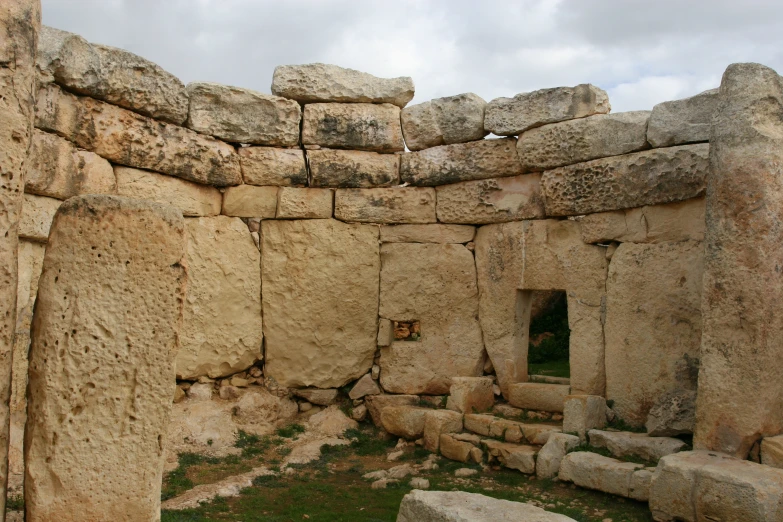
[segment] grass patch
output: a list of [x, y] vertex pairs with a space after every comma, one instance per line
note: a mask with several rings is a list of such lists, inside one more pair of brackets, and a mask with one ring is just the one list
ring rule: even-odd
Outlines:
[[562, 377], [566, 378], [570, 377], [570, 363], [568, 359], [558, 360], [537, 363], [529, 363], [529, 375], [538, 375], [554, 377]]
[[299, 434], [304, 433], [305, 429], [304, 425], [298, 424], [292, 424], [287, 426], [276, 429], [276, 433], [279, 437], [288, 438], [292, 438]]
[[8, 497], [6, 501], [6, 511], [20, 511], [24, 510], [24, 499], [23, 495], [14, 495]]
[[648, 461], [639, 457], [633, 456], [616, 457], [606, 448], [593, 446], [588, 443], [583, 443], [566, 452], [568, 453], [579, 452], [592, 452], [607, 457], [626, 462], [644, 465], [646, 467], [655, 467], [658, 463]]

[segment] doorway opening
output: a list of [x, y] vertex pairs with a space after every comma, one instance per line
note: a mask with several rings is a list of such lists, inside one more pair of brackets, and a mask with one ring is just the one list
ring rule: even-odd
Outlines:
[[531, 291], [531, 310], [528, 340], [528, 371], [529, 375], [558, 378], [570, 378], [570, 372], [570, 332], [568, 320], [568, 311], [566, 291], [552, 290], [550, 291]]

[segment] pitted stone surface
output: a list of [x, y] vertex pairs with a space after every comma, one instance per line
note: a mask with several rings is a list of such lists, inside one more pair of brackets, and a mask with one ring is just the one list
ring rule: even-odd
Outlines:
[[333, 214], [333, 209], [334, 191], [330, 189], [314, 188], [286, 187], [280, 187], [277, 193], [277, 205], [276, 218], [281, 219], [298, 219], [331, 218]]
[[326, 103], [306, 104], [303, 117], [302, 140], [303, 145], [316, 145], [327, 148], [346, 149], [381, 152], [394, 152], [405, 150], [400, 121], [400, 108], [390, 104], [376, 104], [360, 103], [350, 104]]
[[428, 187], [391, 187], [387, 188], [359, 189], [337, 189], [335, 193], [335, 218], [347, 222], [393, 224], [411, 224], [433, 223], [437, 222], [436, 213], [436, 193], [434, 188]]
[[544, 198], [541, 192], [541, 175], [536, 173], [510, 177], [469, 181], [436, 187], [438, 221], [445, 223], [485, 224], [543, 218], [545, 214], [544, 209]]
[[485, 100], [473, 93], [465, 93], [458, 95], [435, 99], [405, 108], [401, 115], [402, 127], [406, 145], [411, 150], [415, 151], [446, 144], [452, 144], [480, 140], [490, 132], [484, 129], [484, 115], [486, 104]]
[[21, 216], [19, 221], [18, 230], [18, 237], [34, 241], [47, 242], [51, 225], [55, 215], [62, 202], [57, 199], [29, 194], [24, 194]]
[[475, 227], [463, 225], [431, 224], [414, 225], [404, 225], [385, 226], [381, 226], [380, 231], [381, 242], [390, 243], [467, 243], [473, 240], [475, 235]]
[[241, 147], [238, 152], [243, 179], [246, 184], [264, 186], [268, 185], [275, 186], [303, 186], [307, 184], [307, 170], [305, 165], [304, 152], [300, 149], [288, 149], [268, 147]]
[[307, 154], [312, 178], [310, 185], [311, 187], [362, 188], [397, 185], [399, 181], [399, 172], [400, 156], [393, 154], [382, 154], [364, 151], [350, 151], [331, 149], [309, 150]]
[[663, 102], [654, 106], [651, 114], [647, 132], [648, 142], [654, 147], [665, 147], [690, 143], [708, 141], [712, 117], [718, 106], [718, 89], [713, 89], [685, 99]]
[[687, 446], [685, 442], [675, 438], [667, 437], [651, 437], [644, 433], [605, 431], [593, 429], [588, 432], [591, 446], [608, 449], [615, 458], [634, 456], [652, 462], [656, 462], [663, 457], [680, 451]]
[[177, 178], [143, 170], [119, 166], [114, 166], [114, 172], [116, 176], [117, 190], [118, 195], [136, 199], [143, 199], [171, 205], [180, 209], [184, 216], [215, 216], [221, 213], [222, 202], [223, 198], [218, 189]]

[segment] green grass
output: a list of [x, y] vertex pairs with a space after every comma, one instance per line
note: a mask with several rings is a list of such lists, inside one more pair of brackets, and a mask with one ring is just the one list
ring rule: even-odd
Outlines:
[[570, 363], [568, 359], [564, 360], [549, 361], [541, 363], [529, 363], [529, 374], [534, 375], [542, 375], [556, 377], [563, 377], [567, 378], [570, 377]]
[[305, 429], [304, 425], [298, 424], [291, 424], [291, 425], [276, 429], [276, 433], [279, 437], [288, 438], [292, 438], [299, 434], [304, 433]]
[[568, 362], [569, 356], [570, 330], [568, 324], [567, 299], [561, 298], [551, 311], [531, 321], [529, 332], [531, 339], [543, 333], [551, 333], [551, 336], [543, 339], [535, 346], [530, 342], [528, 350], [529, 373], [562, 377], [568, 377], [570, 373]]
[[635, 456], [630, 456], [616, 457], [606, 448], [593, 446], [588, 443], [583, 443], [568, 451], [568, 453], [579, 452], [592, 452], [607, 457], [626, 462], [644, 465], [646, 467], [655, 467], [658, 462], [651, 462]]

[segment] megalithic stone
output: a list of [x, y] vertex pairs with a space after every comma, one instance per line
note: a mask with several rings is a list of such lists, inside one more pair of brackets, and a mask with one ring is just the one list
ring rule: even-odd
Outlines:
[[92, 195], [71, 198], [62, 204], [55, 216], [44, 260], [33, 321], [29, 371], [28, 414], [25, 436], [25, 520], [32, 522], [159, 521], [164, 442], [175, 385], [174, 363], [178, 348], [187, 276], [184, 260], [186, 239], [184, 220], [179, 210], [171, 206], [114, 196]]

